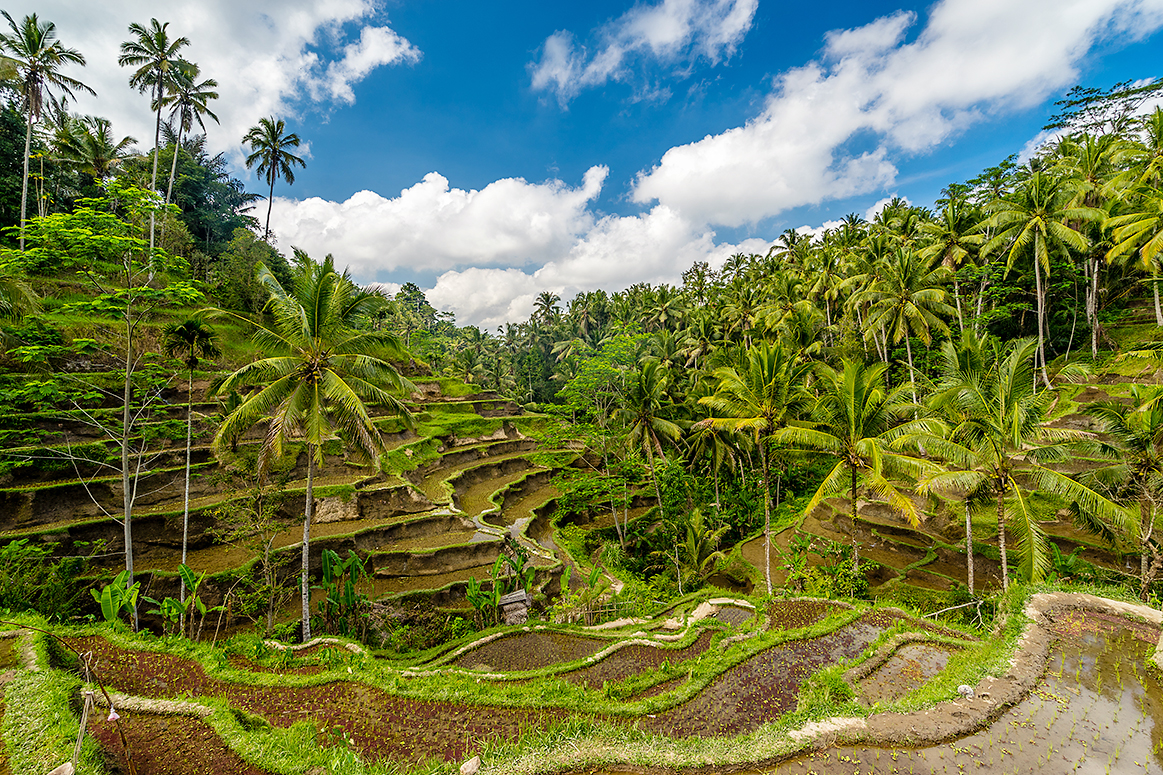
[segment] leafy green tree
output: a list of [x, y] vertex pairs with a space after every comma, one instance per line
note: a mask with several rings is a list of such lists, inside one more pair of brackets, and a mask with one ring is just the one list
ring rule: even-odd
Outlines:
[[297, 133], [286, 133], [285, 122], [272, 116], [259, 119], [259, 123], [249, 129], [242, 142], [250, 146], [251, 152], [245, 159], [247, 169], [257, 166], [256, 172], [259, 176], [263, 176], [269, 185], [268, 210], [265, 226], [265, 239], [270, 240], [270, 227], [269, 223], [275, 182], [280, 178], [286, 181], [288, 185], [293, 185], [295, 179], [293, 170], [294, 166], [305, 167], [304, 159], [294, 155], [287, 149], [299, 147], [301, 141]]
[[[149, 251], [141, 228], [150, 215], [166, 209], [157, 193], [123, 185], [116, 180], [106, 183], [107, 197], [81, 200], [74, 212], [33, 219], [28, 231], [31, 248], [24, 254], [47, 267], [74, 266], [97, 293], [89, 300], [64, 306], [66, 312], [111, 317], [121, 321], [124, 344], [121, 395], [105, 390], [111, 400], [120, 400], [121, 424], [110, 423], [91, 414], [86, 416], [119, 447], [122, 491], [122, 520], [126, 561], [126, 589], [134, 585], [132, 522], [138, 479], [149, 438], [140, 432], [151, 403], [157, 403], [159, 390], [138, 384], [150, 375], [142, 366], [141, 329], [160, 305], [187, 305], [203, 302], [202, 293], [185, 279], [162, 283], [163, 276], [149, 280], [155, 269], [173, 269], [177, 275], [184, 268], [179, 260], [168, 256], [164, 250]], [[137, 625], [136, 607], [132, 622]]]
[[384, 448], [383, 440], [368, 411], [367, 402], [373, 402], [411, 422], [407, 409], [393, 393], [415, 389], [391, 364], [391, 360], [407, 358], [397, 338], [387, 331], [357, 330], [352, 326], [377, 296], [357, 288], [346, 275], [336, 272], [330, 255], [323, 263], [300, 266], [291, 291], [285, 289], [266, 266], [258, 267], [260, 281], [270, 290], [271, 325], [259, 325], [253, 339], [268, 356], [240, 368], [225, 379], [217, 389], [218, 395], [253, 385], [262, 387], [245, 401], [220, 426], [213, 443], [220, 454], [233, 438], [259, 422], [267, 422], [266, 436], [259, 457], [259, 475], [264, 475], [274, 460], [282, 456], [286, 442], [297, 437], [305, 443], [308, 468], [303, 528], [301, 585], [303, 641], [310, 640], [309, 581], [310, 526], [313, 513], [315, 469], [321, 463], [323, 443], [341, 431], [377, 465]]
[[764, 342], [748, 349], [745, 367], [742, 374], [734, 367], [722, 367], [711, 373], [717, 384], [714, 395], [699, 398], [699, 403], [708, 407], [717, 415], [695, 425], [722, 429], [752, 437], [759, 451], [763, 476], [765, 524], [765, 577], [768, 595], [772, 590], [770, 571], [771, 527], [771, 477], [770, 462], [774, 437], [793, 420], [806, 403], [805, 385], [811, 367], [796, 361], [795, 354], [787, 352], [782, 346]]
[[267, 266], [284, 287], [291, 285], [292, 281], [291, 269], [282, 255], [248, 229], [239, 227], [235, 232], [225, 251], [216, 260], [211, 276], [213, 292], [221, 308], [255, 314], [262, 313], [270, 293], [258, 279], [256, 269], [261, 264]]
[[[178, 324], [173, 322], [163, 330], [162, 349], [167, 356], [181, 360], [188, 371], [187, 400], [186, 457], [185, 464], [183, 510], [183, 526], [181, 564], [185, 566], [187, 558], [191, 467], [192, 430], [193, 374], [202, 359], [216, 359], [221, 353], [218, 346], [216, 333], [200, 319], [192, 318]], [[186, 588], [184, 577], [181, 584], [179, 601], [184, 605]]]
[[17, 88], [25, 107], [26, 125], [20, 216], [21, 229], [19, 238], [20, 250], [24, 249], [31, 142], [33, 125], [40, 117], [46, 92], [52, 87], [71, 97], [74, 91], [95, 92], [83, 83], [59, 72], [60, 68], [67, 64], [85, 65], [85, 57], [77, 51], [64, 47], [56, 37], [55, 23], [47, 22], [41, 23], [36, 14], [24, 16], [19, 24], [5, 11], [0, 11], [9, 24], [10, 33], [0, 33], [0, 50], [16, 64]]

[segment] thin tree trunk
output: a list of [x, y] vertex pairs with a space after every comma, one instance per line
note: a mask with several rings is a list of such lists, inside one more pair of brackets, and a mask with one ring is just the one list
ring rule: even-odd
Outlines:
[[1088, 296], [1088, 321], [1091, 326], [1091, 342], [1092, 358], [1097, 358], [1098, 342], [1098, 323], [1097, 316], [1098, 278], [1099, 266], [1097, 258], [1092, 258], [1091, 263], [1090, 292]]
[[771, 546], [770, 524], [771, 516], [771, 501], [768, 458], [766, 450], [766, 441], [760, 441], [760, 455], [763, 472], [765, 499], [764, 497], [765, 515], [765, 525], [764, 532], [765, 538], [764, 547], [765, 565], [764, 569], [767, 593], [769, 597], [772, 593], [770, 554]]
[[906, 335], [905, 337], [906, 351], [909, 369], [909, 373], [913, 403], [917, 404], [917, 398], [915, 378], [915, 371], [913, 363], [913, 359], [911, 349], [910, 338]]
[[959, 279], [955, 270], [953, 274], [954, 293], [958, 322], [958, 328], [959, 332], [964, 330], [962, 311], [961, 298], [959, 288]]
[[[126, 345], [126, 355], [123, 392], [122, 431], [120, 440], [123, 496], [123, 538], [125, 546], [125, 565], [127, 573], [126, 589], [131, 589], [134, 582], [134, 569], [131, 519], [134, 496], [130, 483], [130, 472], [129, 453], [131, 422], [131, 409], [133, 362], [133, 324], [130, 310], [128, 306], [125, 313], [127, 338]], [[139, 628], [136, 603], [132, 611], [132, 624], [135, 631]]]
[[[157, 108], [155, 126], [155, 142], [150, 189], [152, 193], [156, 193], [156, 186], [158, 163], [158, 155], [160, 140], [160, 126], [161, 100], [163, 92], [162, 74], [159, 70], [158, 75], [159, 80], [156, 89]], [[155, 213], [151, 208], [150, 219], [149, 262], [149, 279], [153, 280], [154, 269], [153, 260], [155, 245], [155, 226], [156, 222]]]
[[179, 125], [176, 143], [175, 143], [170, 175], [166, 194], [165, 203], [170, 205], [173, 187], [176, 176], [176, 172], [177, 160], [180, 152], [183, 129], [181, 121], [179, 121]]
[[665, 512], [663, 507], [663, 503], [655, 469], [654, 462], [653, 446], [648, 442], [646, 446], [648, 457], [648, 463], [654, 488], [656, 493], [656, 498], [659, 515], [665, 519]]
[[997, 496], [997, 513], [999, 544], [1003, 585], [1003, 593], [1008, 591], [1008, 571], [1006, 547], [1005, 532], [1004, 505], [1004, 492], [1000, 487]]
[[859, 563], [858, 544], [856, 532], [857, 528], [857, 471], [854, 466], [851, 471], [851, 520], [853, 559], [853, 570], [854, 574], [859, 574]]
[[1141, 560], [1140, 575], [1140, 598], [1142, 602], [1147, 602], [1150, 581], [1149, 576], [1149, 545], [1154, 527], [1154, 503], [1148, 508], [1149, 500], [1144, 498], [1140, 500], [1141, 525], [1140, 526]]
[[[193, 370], [190, 368], [188, 377], [187, 430], [184, 493], [183, 526], [181, 564], [186, 566], [187, 560], [190, 491], [191, 465], [192, 425], [192, 384]], [[184, 577], [180, 575], [180, 601], [183, 605], [180, 625], [184, 632], [185, 614], [185, 599], [186, 589]]]
[[966, 531], [967, 569], [967, 585], [970, 596], [974, 596], [974, 558], [973, 535], [970, 506], [968, 497], [964, 500]]
[[1044, 384], [1047, 389], [1053, 388], [1048, 378], [1047, 361], [1045, 351], [1045, 338], [1046, 328], [1045, 323], [1046, 303], [1041, 272], [1040, 263], [1035, 255], [1034, 263], [1035, 269], [1036, 289], [1038, 300], [1037, 322], [1038, 330], [1038, 351], [1041, 362], [1041, 374]]
[[1157, 325], [1163, 326], [1163, 306], [1161, 308], [1159, 288], [1159, 278], [1156, 274], [1152, 279], [1153, 296]]
[[26, 136], [23, 171], [19, 241], [19, 249], [22, 253], [25, 248], [25, 232], [27, 209], [28, 182], [30, 173], [30, 150], [33, 116], [30, 108], [26, 129]]
[[273, 200], [274, 177], [272, 173], [270, 180], [270, 193], [268, 197], [268, 212], [266, 220], [264, 240], [269, 242], [270, 232], [269, 222]]
[[308, 469], [306, 491], [305, 516], [303, 530], [302, 554], [301, 589], [301, 620], [302, 642], [306, 643], [311, 639], [309, 601], [309, 570], [310, 528], [313, 510], [314, 449], [313, 444], [306, 444], [308, 459]]
[[980, 322], [983, 310], [984, 294], [988, 286], [988, 276], [983, 270], [982, 279], [979, 288], [977, 300], [976, 313], [974, 320], [974, 330], [975, 334], [980, 334]]

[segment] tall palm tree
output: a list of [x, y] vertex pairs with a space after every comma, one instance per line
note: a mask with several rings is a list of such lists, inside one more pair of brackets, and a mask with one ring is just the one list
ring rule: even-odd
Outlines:
[[[192, 434], [193, 374], [201, 360], [217, 358], [221, 353], [217, 341], [217, 334], [199, 318], [191, 318], [180, 324], [172, 323], [163, 330], [162, 347], [165, 354], [169, 357], [180, 359], [188, 370], [187, 404], [187, 430], [183, 511], [183, 528], [181, 561], [184, 565], [187, 559], [191, 466]], [[185, 603], [185, 581], [183, 577], [180, 588], [180, 602]]]
[[330, 256], [322, 263], [299, 268], [292, 290], [286, 291], [265, 265], [258, 265], [258, 279], [272, 293], [268, 307], [273, 323], [259, 326], [254, 338], [261, 351], [273, 354], [238, 369], [223, 381], [216, 392], [221, 395], [252, 385], [262, 386], [223, 422], [213, 444], [220, 451], [246, 429], [264, 420], [269, 424], [259, 457], [259, 473], [264, 476], [273, 460], [282, 456], [286, 441], [298, 438], [305, 442], [307, 462], [306, 502], [303, 529], [301, 589], [303, 640], [310, 639], [309, 596], [309, 552], [315, 468], [322, 461], [322, 444], [340, 431], [377, 466], [385, 444], [369, 413], [366, 402], [375, 402], [411, 422], [410, 413], [394, 394], [415, 389], [392, 365], [391, 359], [407, 359], [398, 339], [388, 331], [356, 330], [354, 324], [373, 302], [377, 295], [358, 289], [345, 274], [336, 273]]
[[626, 445], [631, 449], [645, 452], [660, 512], [663, 512], [663, 503], [657, 477], [655, 458], [665, 456], [663, 445], [677, 442], [681, 437], [681, 428], [675, 423], [660, 416], [667, 386], [665, 374], [656, 360], [648, 359], [642, 363], [640, 370], [630, 380], [625, 396], [625, 405], [616, 412], [617, 417], [627, 425]]
[[[163, 99], [172, 80], [172, 71], [176, 69], [180, 61], [177, 53], [191, 42], [184, 36], [171, 39], [167, 31], [169, 22], [162, 24], [152, 17], [149, 26], [133, 23], [127, 27], [132, 39], [121, 44], [118, 65], [136, 67], [129, 80], [130, 86], [142, 93], [151, 92], [151, 106], [155, 111], [155, 137], [150, 189], [156, 191]], [[155, 239], [155, 218], [151, 211], [150, 228], [150, 250], [152, 255]]]
[[257, 166], [257, 174], [265, 178], [269, 185], [268, 210], [265, 227], [265, 239], [269, 240], [270, 234], [269, 224], [275, 181], [281, 178], [292, 186], [295, 181], [293, 167], [305, 168], [305, 163], [303, 159], [292, 154], [287, 148], [297, 148], [301, 142], [297, 133], [286, 133], [285, 122], [272, 116], [259, 119], [259, 123], [249, 129], [242, 142], [250, 146], [251, 150], [245, 161], [247, 169]]
[[941, 332], [949, 330], [942, 317], [952, 316], [956, 311], [945, 302], [945, 292], [940, 287], [948, 273], [947, 269], [922, 258], [915, 252], [906, 248], [897, 248], [887, 260], [879, 263], [877, 277], [870, 286], [854, 295], [852, 303], [869, 307], [866, 321], [867, 337], [878, 331], [884, 332], [886, 343], [905, 343], [913, 401], [917, 400], [915, 372], [910, 341], [911, 337], [918, 337], [927, 347], [931, 342], [933, 328]]
[[990, 337], [977, 347], [981, 356], [962, 359], [947, 376], [947, 382], [933, 400], [936, 408], [951, 402], [961, 420], [945, 434], [924, 439], [925, 449], [950, 461], [951, 470], [930, 473], [918, 483], [918, 492], [943, 491], [980, 499], [990, 497], [995, 501], [1004, 590], [1008, 588], [1007, 521], [1018, 529], [1022, 553], [1021, 570], [1026, 579], [1042, 579], [1049, 564], [1046, 539], [1028, 495], [1031, 487], [1078, 504], [1082, 511], [1114, 523], [1124, 519], [1123, 510], [1095, 491], [1046, 465], [1067, 459], [1067, 449], [1086, 438], [1077, 432], [1046, 426], [1046, 415], [1056, 396], [1050, 391], [1036, 391], [1033, 357], [1037, 343], [1033, 338], [1018, 340], [1005, 347]]
[[1041, 377], [1046, 387], [1050, 388], [1045, 350], [1046, 318], [1046, 282], [1043, 278], [1043, 271], [1049, 279], [1051, 252], [1083, 251], [1087, 246], [1087, 239], [1069, 224], [1102, 220], [1106, 214], [1095, 208], [1071, 205], [1075, 183], [1065, 176], [1057, 176], [1044, 172], [1035, 172], [1009, 197], [997, 200], [989, 208], [992, 213], [985, 223], [986, 228], [997, 229], [996, 235], [985, 244], [982, 251], [989, 253], [1003, 248], [1007, 256], [1007, 269], [1012, 268], [1019, 257], [1028, 251], [1032, 252], [1037, 301], [1037, 351], [1041, 366]]
[[208, 107], [209, 101], [219, 98], [216, 89], [219, 84], [213, 79], [207, 79], [199, 83], [200, 68], [194, 63], [180, 60], [172, 75], [172, 87], [169, 93], [162, 98], [162, 105], [171, 108], [170, 121], [176, 124], [177, 130], [169, 180], [165, 200], [167, 205], [171, 200], [177, 165], [177, 161], [181, 148], [183, 134], [191, 130], [195, 122], [205, 131], [203, 116], [208, 116], [218, 124], [218, 117]]
[[797, 363], [796, 354], [787, 351], [784, 347], [764, 342], [749, 349], [743, 374], [731, 366], [715, 369], [712, 376], [718, 383], [714, 394], [700, 399], [699, 403], [707, 406], [719, 416], [698, 423], [752, 436], [759, 451], [763, 476], [765, 515], [765, 577], [768, 595], [772, 590], [770, 567], [771, 531], [771, 479], [770, 463], [773, 437], [792, 420], [806, 403], [807, 395], [804, 388], [811, 367], [804, 363]]
[[921, 515], [916, 506], [889, 478], [897, 473], [913, 476], [935, 473], [937, 465], [906, 452], [919, 438], [936, 430], [938, 424], [928, 419], [916, 419], [896, 424], [910, 405], [902, 398], [903, 388], [886, 389], [884, 379], [887, 363], [867, 365], [859, 361], [845, 360], [839, 372], [822, 366], [821, 392], [813, 408], [811, 422], [804, 427], [791, 424], [775, 433], [775, 442], [805, 452], [821, 452], [837, 459], [805, 507], [804, 513], [809, 515], [826, 497], [847, 491], [850, 500], [854, 570], [859, 567], [857, 535], [857, 492], [861, 484], [870, 489], [913, 526], [919, 525]]
[[1146, 602], [1151, 578], [1148, 561], [1152, 547], [1157, 545], [1155, 531], [1161, 520], [1160, 503], [1163, 498], [1163, 386], [1131, 385], [1131, 405], [1113, 401], [1096, 403], [1085, 408], [1084, 413], [1098, 418], [1112, 442], [1104, 447], [1114, 462], [1088, 473], [1086, 481], [1094, 481], [1102, 491], [1110, 494], [1114, 500], [1138, 506], [1139, 518], [1113, 524], [1091, 518], [1090, 514], [1083, 512], [1089, 527], [1098, 533], [1112, 539], [1129, 538], [1137, 544], [1140, 552], [1140, 598]]
[[79, 81], [60, 73], [58, 69], [67, 64], [86, 65], [85, 57], [77, 51], [64, 47], [56, 37], [55, 23], [40, 22], [36, 14], [26, 15], [19, 24], [5, 11], [0, 11], [8, 23], [11, 33], [0, 33], [0, 48], [15, 64], [18, 91], [24, 105], [26, 125], [20, 220], [19, 250], [24, 251], [32, 128], [41, 115], [45, 94], [53, 87], [72, 97], [75, 90], [96, 94], [91, 88]]

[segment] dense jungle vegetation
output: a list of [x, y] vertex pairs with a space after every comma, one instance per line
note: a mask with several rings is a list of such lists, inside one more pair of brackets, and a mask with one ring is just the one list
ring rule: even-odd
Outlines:
[[[258, 200], [205, 145], [216, 85], [181, 56], [185, 41], [157, 22], [132, 26], [120, 60], [156, 120], [153, 144], [117, 135], [107, 119], [70, 112], [69, 96], [89, 88], [61, 71], [85, 58], [59, 43], [50, 24], [26, 16], [0, 37], [5, 57], [0, 133], [0, 309], [5, 314], [2, 392], [7, 447], [33, 443], [19, 417], [90, 420], [115, 453], [72, 445], [47, 463], [12, 454], [0, 466], [10, 478], [39, 465], [76, 468], [78, 481], [113, 471], [122, 483], [126, 575], [105, 589], [133, 589], [133, 497], [153, 433], [192, 445], [185, 413], [146, 424], [169, 386], [182, 384], [192, 414], [195, 377], [206, 380], [218, 409], [200, 411], [215, 452], [226, 461], [247, 429], [268, 428], [249, 468], [251, 487], [267, 482], [287, 450], [307, 452], [306, 518], [311, 521], [313, 474], [326, 453], [359, 451], [386, 471], [391, 457], [370, 414], [396, 415], [402, 428], [412, 423], [408, 377], [446, 376], [510, 399], [553, 420], [538, 426], [539, 441], [551, 448], [584, 445], [586, 463], [556, 474], [558, 514], [611, 512], [612, 530], [561, 529], [558, 542], [583, 566], [598, 565], [644, 599], [666, 599], [709, 582], [758, 584], [770, 595], [772, 563], [784, 565], [789, 588], [847, 597], [865, 596], [869, 587], [855, 530], [850, 544], [797, 544], [776, 554], [757, 575], [732, 546], [789, 527], [828, 499], [842, 498], [854, 521], [860, 500], [880, 501], [911, 526], [948, 513], [964, 513], [968, 556], [997, 553], [1005, 587], [1012, 573], [1034, 582], [1072, 567], [1047, 538], [1041, 522], [1068, 511], [1081, 528], [1137, 560], [1134, 572], [1090, 571], [1131, 585], [1145, 601], [1154, 595], [1163, 560], [1156, 528], [1163, 487], [1163, 394], [1152, 366], [1163, 321], [1158, 285], [1163, 237], [1163, 110], [1140, 111], [1156, 86], [1073, 92], [1055, 121], [1062, 134], [1026, 162], [1008, 158], [973, 179], [948, 185], [931, 210], [894, 198], [869, 222], [855, 214], [815, 235], [786, 230], [767, 252], [687, 267], [680, 283], [581, 292], [568, 301], [543, 291], [529, 319], [491, 331], [457, 324], [409, 283], [393, 296], [356, 286], [331, 257], [281, 254], [270, 245], [269, 214], [275, 181], [293, 182], [298, 138], [276, 117], [265, 118], [241, 139], [268, 188], [265, 221]], [[1057, 423], [1088, 375], [1120, 371], [1144, 376], [1128, 396], [1080, 407], [1094, 419], [1090, 430]], [[2, 602], [70, 616], [88, 602], [57, 591], [42, 598], [9, 593]], [[12, 578], [45, 568], [10, 544]], [[186, 627], [186, 593], [199, 579], [182, 575], [180, 600], [168, 617]], [[303, 541], [302, 636], [309, 636], [307, 542]], [[939, 602], [956, 602], [979, 594], [971, 570], [965, 588]], [[631, 505], [644, 499], [653, 508], [631, 520]], [[85, 572], [71, 565], [52, 572], [70, 580]]]

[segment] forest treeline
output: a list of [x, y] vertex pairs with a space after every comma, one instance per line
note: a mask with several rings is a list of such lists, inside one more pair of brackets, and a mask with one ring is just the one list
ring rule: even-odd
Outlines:
[[[1129, 403], [1093, 407], [1108, 439], [1048, 426], [1062, 381], [1127, 349], [1150, 352], [1151, 344], [1116, 341], [1109, 330], [1132, 303], [1145, 298], [1163, 327], [1158, 285], [1163, 244], [1163, 109], [1141, 109], [1160, 89], [1151, 83], [1073, 92], [1054, 121], [1060, 132], [1027, 161], [1007, 159], [971, 180], [949, 185], [931, 209], [894, 198], [870, 222], [853, 214], [816, 234], [785, 231], [766, 254], [732, 256], [720, 266], [696, 262], [679, 283], [582, 292], [566, 302], [550, 291], [540, 293], [530, 319], [493, 330], [457, 326], [452, 315], [434, 309], [414, 283], [391, 296], [369, 290], [335, 331], [396, 335], [407, 356], [392, 348], [394, 363], [478, 384], [563, 419], [561, 438], [584, 440], [595, 469], [561, 479], [563, 508], [613, 510], [616, 539], [603, 548], [612, 564], [677, 585], [705, 578], [722, 565], [721, 545], [765, 529], [791, 507], [807, 512], [832, 495], [847, 496], [854, 521], [860, 493], [871, 493], [913, 524], [926, 517], [918, 493], [966, 504], [967, 552], [973, 554], [971, 507], [995, 512], [1005, 584], [1007, 524], [1017, 533], [1021, 575], [1037, 580], [1049, 570], [1052, 555], [1038, 522], [1054, 509], [1071, 508], [1080, 524], [1139, 553], [1143, 596], [1160, 570], [1155, 503], [1163, 493], [1163, 401], [1156, 389], [1137, 390]], [[329, 257], [320, 262], [294, 250], [288, 260], [270, 245], [269, 208], [275, 180], [293, 182], [298, 138], [276, 117], [264, 118], [242, 140], [268, 186], [265, 223], [250, 213], [259, 198], [230, 175], [227, 160], [204, 149], [216, 84], [180, 55], [188, 42], [157, 21], [131, 26], [119, 60], [155, 121], [152, 147], [144, 152], [103, 118], [71, 113], [67, 98], [89, 88], [63, 71], [84, 65], [83, 55], [57, 42], [51, 23], [6, 17], [0, 126], [0, 225], [7, 225], [0, 304], [9, 318], [5, 359], [11, 371], [67, 369], [78, 357], [116, 349], [70, 332], [80, 314], [111, 315], [123, 324], [119, 358], [105, 359], [123, 372], [126, 418], [117, 430], [123, 451], [131, 442], [128, 405], [144, 349], [157, 345], [141, 328], [175, 310], [227, 309], [232, 319], [266, 323], [279, 316], [278, 294], [306, 283], [355, 291]], [[626, 516], [635, 492], [654, 496], [660, 520], [633, 536]], [[228, 338], [218, 366], [237, 367], [266, 354]], [[1111, 461], [1068, 476], [1059, 464], [1076, 454]], [[859, 576], [859, 546], [855, 540], [845, 559]]]

